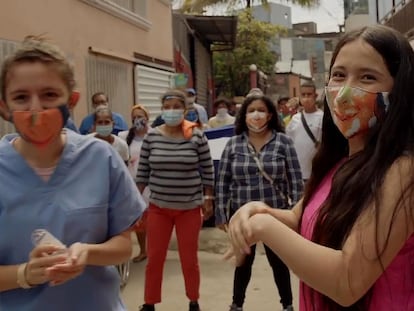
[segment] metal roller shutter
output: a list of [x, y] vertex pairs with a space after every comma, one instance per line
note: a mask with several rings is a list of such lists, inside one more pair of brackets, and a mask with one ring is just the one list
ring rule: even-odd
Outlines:
[[209, 59], [210, 61], [210, 55], [203, 45], [197, 40], [195, 40], [195, 55], [196, 55], [195, 59], [197, 60], [195, 64], [195, 72], [197, 96], [197, 103], [203, 105], [206, 109], [210, 106], [209, 97], [210, 99], [209, 92], [208, 81], [211, 76]]
[[133, 90], [133, 75], [132, 77], [133, 64], [126, 62], [117, 60], [102, 56], [94, 55], [88, 55], [86, 62], [86, 77], [88, 105], [88, 110], [91, 114], [93, 109], [90, 99], [93, 94], [101, 91], [108, 95], [109, 99], [109, 105], [113, 111], [121, 114], [129, 124], [130, 120], [130, 108], [134, 105]]
[[135, 81], [136, 85], [135, 92], [136, 96], [135, 96], [137, 103], [141, 104], [149, 110], [150, 114], [150, 121], [154, 120], [161, 112], [161, 97], [164, 92], [169, 89], [173, 87], [173, 78], [175, 74], [171, 72], [142, 65], [135, 65]]

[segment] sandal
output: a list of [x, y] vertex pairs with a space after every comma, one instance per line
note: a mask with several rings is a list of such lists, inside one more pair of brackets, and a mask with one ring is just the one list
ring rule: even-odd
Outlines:
[[147, 257], [147, 255], [145, 254], [141, 254], [143, 253], [140, 254], [132, 259], [133, 262], [136, 263], [144, 261]]

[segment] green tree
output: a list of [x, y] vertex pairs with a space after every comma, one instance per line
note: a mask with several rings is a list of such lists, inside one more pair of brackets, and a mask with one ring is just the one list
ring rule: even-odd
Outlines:
[[[258, 1], [252, 0], [184, 0], [184, 1], [181, 7], [181, 10], [186, 13], [201, 13], [207, 7], [219, 4], [226, 4], [228, 10], [231, 10], [240, 7], [250, 8], [254, 4], [258, 4], [267, 5], [269, 0], [256, 0]], [[310, 7], [319, 5], [319, 0], [287, 0], [294, 4], [298, 4], [298, 5], [306, 7]]]
[[266, 73], [271, 73], [277, 60], [277, 56], [271, 49], [270, 44], [276, 40], [277, 35], [286, 31], [286, 29], [280, 26], [256, 20], [252, 16], [251, 10], [246, 9], [239, 15], [235, 48], [231, 51], [221, 52], [214, 52], [213, 56], [214, 78], [218, 87], [218, 91], [228, 96], [239, 95], [245, 95], [248, 91], [250, 87], [249, 80], [249, 64], [256, 64], [259, 69]]

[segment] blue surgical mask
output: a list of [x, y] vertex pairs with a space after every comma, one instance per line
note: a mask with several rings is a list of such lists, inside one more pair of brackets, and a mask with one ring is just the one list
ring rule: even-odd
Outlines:
[[177, 126], [182, 123], [182, 122], [184, 118], [184, 110], [182, 109], [169, 109], [167, 110], [163, 110], [162, 113], [162, 118], [167, 126]]
[[111, 135], [111, 134], [113, 130], [113, 125], [111, 124], [107, 125], [96, 125], [96, 133], [101, 136], [103, 137], [107, 137], [107, 136]]
[[185, 118], [187, 120], [191, 122], [197, 122], [198, 120], [198, 116], [197, 112], [193, 110], [189, 110], [186, 115]]

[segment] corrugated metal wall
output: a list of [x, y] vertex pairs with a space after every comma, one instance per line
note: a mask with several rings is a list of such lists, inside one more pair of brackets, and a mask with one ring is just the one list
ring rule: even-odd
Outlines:
[[183, 20], [184, 19], [181, 14], [173, 14], [173, 20], [172, 18], [173, 26], [173, 36], [175, 48], [180, 51], [183, 57], [188, 61], [190, 61], [190, 54], [189, 37], [189, 33], [188, 29]]
[[210, 106], [210, 97], [208, 83], [211, 76], [210, 55], [205, 47], [201, 43], [199, 40], [194, 40], [195, 48], [195, 60], [196, 58], [195, 67], [195, 82], [197, 93], [197, 103], [198, 103], [206, 107], [206, 108]]
[[[7, 56], [11, 54], [17, 49], [19, 43], [7, 40], [0, 40], [0, 62], [3, 63], [3, 62]], [[6, 134], [9, 133], [15, 132], [14, 126], [9, 122], [4, 121], [1, 117], [0, 119], [0, 137], [1, 137]]]
[[102, 56], [94, 55], [88, 55], [86, 59], [86, 79], [88, 102], [88, 111], [91, 113], [93, 109], [90, 97], [97, 92], [103, 92], [109, 96], [109, 105], [113, 111], [122, 114], [127, 122], [130, 123], [130, 108], [134, 105], [133, 88], [133, 64]]
[[167, 71], [146, 66], [140, 65], [135, 65], [135, 86], [136, 102], [145, 106], [149, 110], [150, 114], [150, 121], [154, 120], [161, 112], [161, 102], [160, 98], [165, 91], [173, 86], [173, 81], [174, 73]]

